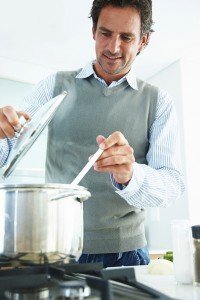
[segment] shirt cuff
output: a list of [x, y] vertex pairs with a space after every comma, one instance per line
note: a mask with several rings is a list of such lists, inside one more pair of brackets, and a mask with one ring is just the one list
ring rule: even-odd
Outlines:
[[133, 167], [133, 175], [127, 186], [117, 183], [111, 175], [111, 178], [112, 182], [115, 188], [117, 189], [116, 192], [118, 194], [121, 196], [131, 192], [132, 195], [136, 193], [141, 187], [145, 178], [145, 172], [141, 164], [134, 162]]

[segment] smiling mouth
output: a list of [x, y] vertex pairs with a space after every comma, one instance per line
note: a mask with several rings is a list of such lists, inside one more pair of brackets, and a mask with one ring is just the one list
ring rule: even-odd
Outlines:
[[103, 54], [105, 58], [109, 59], [110, 60], [114, 60], [112, 61], [117, 60], [118, 60], [122, 58], [121, 56], [111, 56], [104, 54]]

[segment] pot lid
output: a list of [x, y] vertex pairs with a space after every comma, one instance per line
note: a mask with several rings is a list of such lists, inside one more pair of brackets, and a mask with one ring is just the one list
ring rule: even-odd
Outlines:
[[63, 100], [67, 95], [66, 90], [59, 95], [53, 98], [45, 104], [35, 113], [31, 119], [25, 122], [22, 126], [20, 132], [16, 135], [19, 135], [9, 155], [8, 161], [2, 177], [4, 179], [8, 177], [14, 170], [19, 162], [30, 148], [45, 128], [49, 123], [53, 117], [57, 109]]

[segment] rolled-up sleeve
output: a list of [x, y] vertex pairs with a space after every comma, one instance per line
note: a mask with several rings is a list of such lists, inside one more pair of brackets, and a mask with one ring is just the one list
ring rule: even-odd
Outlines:
[[165, 207], [169, 206], [174, 201], [179, 198], [185, 189], [185, 188], [180, 159], [180, 138], [178, 122], [173, 101], [166, 92], [159, 90], [158, 99], [155, 119], [150, 129], [149, 149], [146, 157], [147, 161], [147, 165], [135, 162], [133, 166], [133, 175], [128, 185], [125, 187], [119, 184], [111, 177], [113, 184], [116, 188], [116, 192], [131, 205], [140, 208], [160, 206]]

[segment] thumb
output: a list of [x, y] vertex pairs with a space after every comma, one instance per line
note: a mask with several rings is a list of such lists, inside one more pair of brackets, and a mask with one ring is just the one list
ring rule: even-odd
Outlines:
[[18, 117], [19, 117], [23, 116], [26, 120], [30, 120], [30, 115], [23, 111], [17, 111]]

